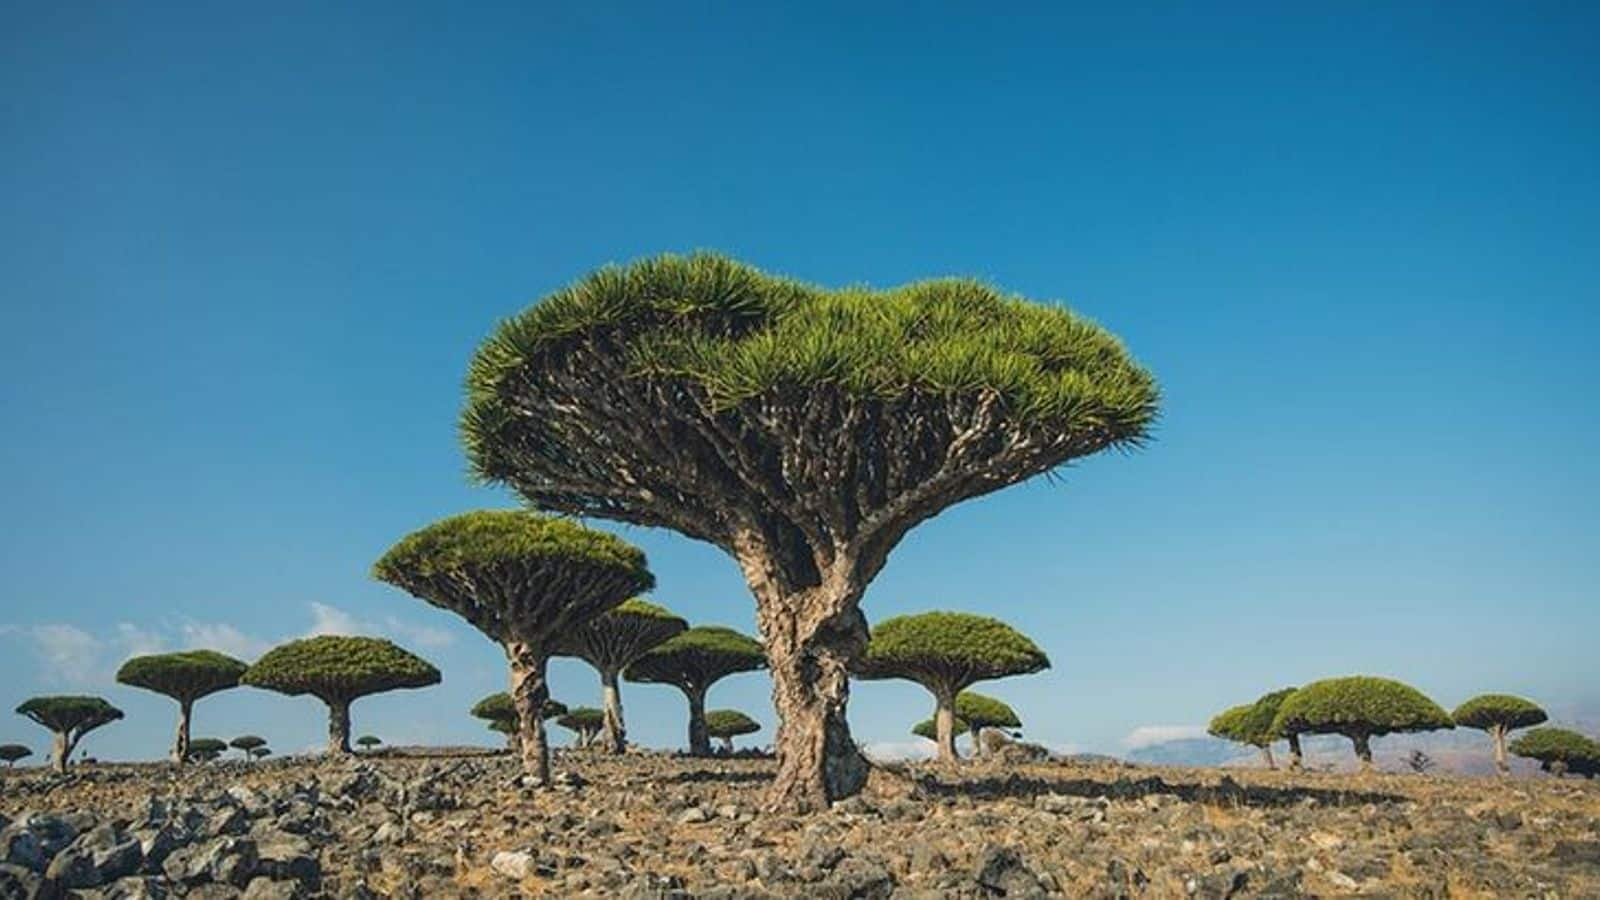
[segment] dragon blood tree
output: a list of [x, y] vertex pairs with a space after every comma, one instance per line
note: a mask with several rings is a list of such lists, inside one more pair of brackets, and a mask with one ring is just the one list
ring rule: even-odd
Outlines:
[[569, 629], [557, 637], [556, 655], [579, 657], [597, 670], [601, 679], [604, 720], [601, 745], [605, 751], [616, 754], [626, 751], [626, 739], [619, 680], [622, 671], [647, 651], [688, 628], [687, 622], [658, 605], [634, 598]]
[[754, 733], [760, 730], [760, 724], [740, 711], [728, 709], [718, 709], [706, 713], [706, 728], [709, 735], [722, 741], [722, 752], [730, 754], [734, 751], [733, 737]]
[[187, 761], [202, 762], [209, 762], [219, 759], [228, 748], [228, 744], [220, 739], [210, 738], [196, 738], [189, 742], [187, 757]]
[[440, 683], [440, 672], [431, 664], [387, 640], [368, 637], [325, 635], [288, 642], [269, 651], [247, 670], [240, 683], [293, 696], [311, 695], [325, 703], [329, 712], [329, 754], [350, 755], [350, 705], [359, 698], [398, 689], [416, 689]]
[[1317, 681], [1295, 690], [1282, 701], [1272, 727], [1275, 734], [1296, 735], [1308, 733], [1341, 734], [1351, 739], [1363, 773], [1373, 768], [1370, 738], [1393, 733], [1407, 733], [1454, 728], [1450, 715], [1415, 688], [1393, 680], [1366, 676], [1352, 676]]
[[253, 756], [253, 751], [267, 746], [267, 741], [262, 737], [255, 735], [243, 735], [230, 740], [229, 746], [240, 751], [243, 756], [247, 758]]
[[[954, 711], [956, 719], [955, 729], [958, 733], [964, 731], [969, 734], [975, 753], [981, 755], [985, 752], [979, 733], [986, 728], [1022, 728], [1022, 721], [1011, 707], [998, 699], [972, 691], [961, 691], [955, 698]], [[937, 726], [937, 716], [933, 720]]]
[[57, 772], [65, 773], [71, 755], [86, 733], [123, 718], [123, 712], [100, 697], [66, 695], [33, 697], [17, 707], [16, 712], [53, 732], [54, 736], [50, 763]]
[[624, 676], [631, 682], [668, 684], [679, 688], [687, 698], [689, 710], [688, 736], [690, 755], [705, 756], [710, 754], [710, 737], [707, 731], [705, 705], [708, 690], [714, 683], [731, 674], [764, 668], [766, 664], [765, 652], [759, 642], [733, 629], [720, 626], [695, 626], [657, 646], [629, 665]]
[[1488, 694], [1475, 697], [1462, 704], [1451, 715], [1458, 726], [1473, 728], [1487, 732], [1493, 741], [1495, 765], [1500, 776], [1508, 775], [1510, 771], [1506, 756], [1506, 737], [1508, 732], [1541, 724], [1548, 720], [1546, 712], [1533, 702], [1516, 696], [1500, 694]]
[[1512, 754], [1539, 761], [1541, 769], [1558, 777], [1569, 772], [1591, 778], [1600, 773], [1600, 743], [1580, 733], [1563, 728], [1541, 727], [1532, 729], [1511, 742], [1509, 749]]
[[931, 612], [890, 618], [873, 627], [866, 652], [855, 665], [856, 674], [865, 679], [906, 679], [920, 684], [932, 693], [936, 702], [937, 746], [939, 759], [949, 761], [958, 759], [954, 743], [957, 717], [956, 697], [968, 687], [980, 681], [1042, 671], [1050, 666], [1048, 658], [1029, 638], [997, 619], [964, 613]]
[[655, 584], [642, 552], [617, 537], [569, 521], [519, 510], [475, 511], [439, 521], [402, 539], [374, 564], [373, 575], [431, 604], [456, 613], [504, 648], [510, 667], [510, 694], [517, 708], [520, 733], [518, 740], [527, 776], [539, 786], [550, 783], [549, 753], [540, 710], [549, 699], [546, 665], [562, 635]]
[[1027, 302], [966, 280], [934, 280], [883, 291], [854, 288], [832, 291], [772, 276], [716, 255], [659, 258], [599, 271], [508, 320], [480, 347], [470, 367], [462, 433], [472, 471], [482, 481], [506, 485], [541, 509], [668, 528], [711, 543], [735, 557], [754, 596], [781, 723], [777, 737], [778, 771], [769, 799], [774, 808], [814, 810], [862, 788], [869, 768], [849, 734], [846, 716], [850, 665], [866, 646], [867, 628], [858, 601], [905, 533], [942, 510], [1106, 449], [1140, 445], [1156, 416], [1159, 390], [1110, 333], [1058, 306]]
[[[484, 697], [471, 708], [470, 715], [485, 721], [490, 729], [506, 736], [509, 749], [516, 754], [520, 748], [518, 737], [519, 731], [516, 705], [508, 692], [498, 692]], [[541, 719], [547, 720], [566, 714], [568, 708], [558, 701], [551, 699], [545, 701], [541, 710]]]
[[[915, 724], [911, 730], [911, 734], [937, 743], [938, 731], [936, 718], [930, 717]], [[970, 727], [966, 722], [957, 717], [954, 724], [955, 730], [959, 732], [966, 732]]]
[[[1265, 765], [1271, 771], [1277, 769], [1270, 745], [1280, 736], [1273, 729], [1282, 700], [1294, 692], [1295, 688], [1287, 688], [1266, 694], [1254, 702], [1230, 708], [1212, 719], [1207, 732], [1213, 736], [1259, 748]], [[1286, 735], [1290, 743], [1291, 755], [1291, 768], [1299, 768], [1301, 757], [1298, 734]]]
[[576, 743], [579, 748], [586, 748], [592, 745], [604, 728], [604, 715], [601, 710], [589, 707], [576, 707], [557, 717], [555, 721], [560, 726], [576, 734]]
[[116, 680], [120, 683], [149, 690], [171, 698], [179, 703], [179, 716], [175, 740], [170, 755], [172, 762], [181, 764], [189, 759], [191, 721], [193, 707], [196, 701], [217, 692], [237, 687], [248, 666], [240, 660], [212, 650], [192, 650], [181, 652], [133, 657], [125, 662], [116, 674]]
[[32, 750], [25, 745], [15, 744], [2, 744], [0, 748], [0, 761], [4, 761], [9, 768], [14, 768], [15, 763], [32, 755]]

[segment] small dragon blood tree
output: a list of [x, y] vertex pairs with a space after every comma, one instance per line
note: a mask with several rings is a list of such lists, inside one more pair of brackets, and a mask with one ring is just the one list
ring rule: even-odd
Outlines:
[[706, 713], [706, 728], [709, 735], [722, 741], [722, 751], [729, 754], [733, 753], [733, 737], [753, 733], [760, 730], [760, 724], [740, 711], [728, 709], [718, 709]]
[[1037, 672], [1049, 667], [1049, 659], [1029, 638], [997, 619], [964, 613], [931, 612], [887, 619], [873, 628], [867, 651], [856, 667], [858, 676], [868, 679], [906, 679], [925, 686], [935, 696], [938, 755], [942, 761], [958, 760], [954, 742], [957, 715], [956, 696], [978, 681]]
[[761, 643], [733, 629], [720, 626], [696, 626], [681, 633], [654, 648], [632, 663], [624, 675], [632, 682], [669, 684], [679, 688], [685, 695], [689, 707], [688, 739], [691, 756], [710, 755], [710, 736], [707, 730], [705, 706], [708, 691], [714, 683], [734, 673], [757, 670], [766, 667], [766, 658]]
[[601, 710], [590, 707], [577, 707], [556, 718], [556, 724], [576, 734], [578, 748], [586, 748], [591, 746], [604, 727], [604, 715]]
[[251, 758], [255, 750], [266, 747], [268, 742], [262, 737], [255, 735], [242, 735], [231, 740], [229, 746], [240, 751], [247, 758]]
[[54, 738], [51, 756], [51, 765], [57, 772], [65, 773], [71, 755], [86, 734], [102, 726], [124, 718], [123, 712], [101, 697], [70, 695], [33, 697], [17, 707], [16, 712], [53, 732]]
[[179, 716], [175, 741], [170, 756], [173, 762], [181, 764], [190, 758], [189, 748], [192, 713], [195, 702], [211, 694], [236, 687], [248, 666], [240, 660], [212, 650], [193, 650], [181, 652], [133, 657], [124, 663], [115, 676], [119, 683], [146, 689], [166, 696], [179, 703]]
[[1535, 703], [1516, 696], [1500, 694], [1488, 694], [1475, 697], [1465, 702], [1452, 713], [1456, 725], [1486, 731], [1493, 741], [1495, 765], [1500, 776], [1508, 775], [1510, 770], [1507, 758], [1506, 736], [1510, 731], [1542, 724], [1548, 719], [1546, 712]]
[[1541, 769], [1558, 777], [1569, 772], [1591, 778], [1600, 773], [1600, 743], [1580, 733], [1563, 728], [1541, 727], [1532, 729], [1511, 742], [1509, 749], [1512, 754], [1539, 761]]
[[587, 662], [597, 670], [601, 679], [604, 720], [600, 746], [609, 753], [620, 754], [627, 748], [619, 681], [621, 672], [647, 651], [687, 629], [687, 622], [658, 605], [636, 598], [629, 600], [610, 610], [568, 629], [557, 638], [556, 655], [577, 657]]
[[[1259, 748], [1265, 765], [1269, 770], [1277, 769], [1270, 745], [1280, 736], [1273, 730], [1281, 703], [1296, 689], [1286, 688], [1265, 695], [1254, 702], [1230, 708], [1213, 718], [1207, 732], [1213, 736]], [[1291, 755], [1291, 768], [1299, 768], [1301, 755], [1297, 733], [1286, 736], [1290, 743]]]
[[[519, 731], [518, 717], [515, 704], [509, 693], [498, 692], [484, 697], [471, 708], [470, 715], [486, 721], [487, 727], [507, 737], [508, 748], [514, 753], [520, 752], [518, 737]], [[541, 711], [541, 718], [547, 720], [566, 714], [568, 710], [561, 702], [551, 699], [545, 702]]]
[[768, 798], [773, 809], [815, 811], [864, 787], [869, 766], [851, 738], [846, 715], [850, 669], [869, 639], [860, 599], [899, 542], [914, 527], [948, 508], [1105, 450], [1140, 446], [1157, 416], [1158, 386], [1112, 334], [1058, 305], [1025, 301], [971, 280], [940, 279], [880, 291], [859, 287], [831, 290], [769, 275], [721, 256], [667, 256], [600, 270], [502, 323], [480, 347], [470, 367], [460, 428], [472, 471], [482, 482], [506, 485], [539, 509], [671, 529], [719, 547], [735, 558], [752, 593], [774, 685], [778, 771]]
[[322, 701], [329, 710], [329, 754], [350, 755], [350, 706], [358, 698], [391, 690], [421, 688], [440, 683], [440, 672], [431, 664], [387, 640], [369, 637], [325, 635], [292, 641], [270, 650], [247, 670], [240, 683], [293, 696], [310, 695]]
[[2, 744], [0, 748], [0, 761], [6, 762], [8, 768], [14, 768], [15, 763], [32, 755], [32, 751], [29, 747], [19, 744]]
[[1393, 680], [1367, 676], [1351, 676], [1314, 682], [1296, 690], [1283, 700], [1274, 722], [1273, 732], [1284, 735], [1317, 734], [1341, 734], [1351, 739], [1363, 772], [1371, 771], [1373, 765], [1370, 738], [1393, 733], [1419, 732], [1454, 728], [1450, 715], [1415, 688]]
[[510, 665], [510, 693], [518, 712], [520, 748], [527, 777], [537, 786], [550, 784], [549, 754], [541, 710], [549, 698], [546, 666], [562, 635], [655, 585], [643, 552], [614, 536], [566, 520], [519, 510], [474, 511], [442, 520], [402, 539], [374, 564], [373, 575], [437, 607], [453, 611], [503, 647]]

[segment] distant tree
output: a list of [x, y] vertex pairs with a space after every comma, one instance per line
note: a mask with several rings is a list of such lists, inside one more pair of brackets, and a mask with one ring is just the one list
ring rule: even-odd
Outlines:
[[1420, 749], [1413, 749], [1406, 759], [1407, 764], [1416, 774], [1424, 774], [1433, 768], [1435, 764], [1432, 758], [1424, 751]]
[[1549, 719], [1546, 712], [1533, 702], [1516, 696], [1501, 694], [1488, 694], [1475, 697], [1465, 702], [1451, 714], [1457, 725], [1487, 732], [1493, 741], [1495, 766], [1500, 775], [1508, 775], [1510, 771], [1506, 756], [1506, 739], [1508, 732], [1541, 724]]
[[102, 698], [90, 696], [60, 695], [33, 697], [17, 707], [16, 712], [53, 732], [54, 736], [50, 765], [58, 772], [65, 773], [71, 755], [86, 734], [104, 725], [123, 718], [123, 712]]
[[[937, 723], [935, 717], [930, 717], [915, 724], [910, 731], [914, 735], [932, 741], [938, 741]], [[955, 721], [954, 728], [957, 732], [964, 732], [969, 731], [970, 725], [958, 716]]]
[[969, 280], [931, 280], [877, 292], [856, 287], [832, 291], [772, 276], [720, 256], [662, 257], [599, 271], [501, 324], [472, 360], [461, 430], [473, 473], [484, 482], [505, 484], [540, 509], [667, 528], [718, 546], [737, 560], [757, 603], [779, 717], [778, 771], [768, 795], [772, 807], [811, 812], [862, 789], [869, 768], [850, 735], [846, 713], [850, 667], [868, 640], [859, 601], [900, 540], [914, 527], [952, 506], [1107, 449], [1141, 445], [1157, 412], [1158, 386], [1112, 334], [1059, 306], [1030, 303]]
[[17, 744], [2, 744], [0, 748], [0, 760], [7, 763], [8, 768], [14, 768], [15, 763], [32, 755], [31, 749], [23, 745]]
[[[1014, 710], [1002, 701], [967, 689], [957, 694], [954, 706], [956, 721], [955, 730], [969, 732], [975, 756], [984, 754], [980, 733], [986, 728], [1015, 729], [1022, 727], [1022, 722]], [[937, 716], [933, 719], [937, 726]]]
[[268, 756], [272, 755], [272, 750], [267, 747], [259, 747], [248, 751], [253, 760], [259, 760]]
[[913, 681], [928, 689], [935, 696], [938, 758], [951, 762], [958, 758], [954, 744], [957, 695], [978, 681], [1036, 672], [1050, 667], [1048, 658], [1029, 638], [997, 619], [964, 613], [931, 612], [890, 618], [873, 627], [867, 651], [857, 664], [856, 673], [864, 679], [898, 678]]
[[766, 666], [765, 652], [759, 642], [733, 629], [720, 626], [698, 626], [688, 629], [653, 648], [633, 662], [625, 671], [625, 677], [632, 682], [670, 684], [680, 689], [687, 699], [689, 711], [688, 739], [691, 756], [710, 755], [710, 741], [705, 722], [705, 706], [707, 693], [713, 684], [731, 674], [762, 669]]
[[733, 737], [753, 733], [760, 730], [760, 724], [740, 711], [728, 709], [711, 710], [706, 713], [706, 724], [708, 735], [722, 741], [722, 752], [731, 754], [733, 750]]
[[189, 759], [189, 750], [192, 710], [196, 701], [217, 692], [236, 687], [248, 666], [240, 660], [212, 650], [192, 650], [181, 652], [139, 656], [127, 660], [115, 675], [118, 682], [162, 694], [178, 702], [180, 710], [175, 741], [170, 754], [171, 761], [180, 764]]
[[600, 746], [609, 753], [618, 754], [626, 750], [626, 735], [619, 681], [621, 672], [651, 649], [688, 628], [687, 622], [659, 605], [635, 598], [564, 631], [556, 638], [556, 655], [577, 657], [587, 662], [597, 670], [601, 679], [604, 720]]
[[350, 754], [350, 705], [359, 698], [398, 689], [413, 689], [439, 684], [441, 677], [438, 668], [387, 640], [377, 638], [326, 635], [291, 641], [271, 650], [247, 670], [240, 683], [293, 696], [312, 695], [327, 705], [329, 716], [329, 754]]
[[1541, 769], [1558, 777], [1569, 772], [1591, 778], [1600, 773], [1600, 743], [1580, 733], [1566, 729], [1550, 727], [1532, 728], [1509, 744], [1511, 754], [1539, 761]]
[[[1271, 750], [1271, 744], [1280, 736], [1274, 729], [1278, 713], [1284, 699], [1294, 692], [1295, 688], [1285, 688], [1265, 695], [1254, 702], [1230, 708], [1219, 714], [1211, 722], [1207, 732], [1213, 736], [1258, 748], [1268, 769], [1277, 769]], [[1290, 740], [1291, 768], [1298, 768], [1301, 760], [1298, 734], [1284, 736]]]
[[189, 743], [187, 760], [195, 762], [209, 762], [218, 759], [228, 749], [228, 744], [220, 739], [202, 737], [193, 739]]
[[356, 744], [365, 750], [370, 752], [376, 747], [384, 743], [381, 739], [373, 735], [367, 734], [356, 739]]
[[231, 740], [229, 744], [232, 748], [240, 750], [243, 756], [250, 757], [255, 749], [264, 747], [268, 744], [264, 738], [254, 735], [242, 735]]
[[566, 520], [515, 510], [473, 512], [443, 520], [403, 538], [374, 565], [373, 575], [429, 603], [458, 614], [504, 648], [510, 665], [511, 695], [518, 709], [519, 744], [527, 777], [538, 786], [550, 783], [549, 752], [540, 711], [549, 698], [546, 662], [563, 634], [655, 584], [643, 552], [616, 537]]
[[[514, 753], [519, 752], [518, 737], [519, 732], [516, 705], [508, 692], [498, 692], [484, 697], [470, 709], [470, 713], [473, 717], [485, 720], [490, 729], [506, 736], [509, 749]], [[567, 707], [557, 700], [546, 700], [542, 708], [541, 719], [548, 720], [567, 713]]]
[[588, 707], [577, 707], [556, 718], [556, 724], [575, 733], [578, 747], [587, 748], [592, 744], [604, 727], [604, 715], [601, 710]]
[[1296, 690], [1283, 700], [1274, 723], [1274, 732], [1289, 735], [1331, 733], [1344, 735], [1352, 740], [1362, 771], [1370, 771], [1372, 764], [1370, 738], [1395, 733], [1419, 732], [1454, 728], [1454, 724], [1447, 712], [1416, 689], [1394, 680], [1365, 676], [1351, 676], [1314, 682]]

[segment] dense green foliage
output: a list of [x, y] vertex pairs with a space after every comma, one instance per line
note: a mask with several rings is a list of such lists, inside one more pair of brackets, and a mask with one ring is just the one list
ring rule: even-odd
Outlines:
[[381, 745], [383, 742], [380, 738], [370, 735], [363, 735], [354, 742], [358, 745], [368, 749]]
[[289, 642], [270, 650], [245, 672], [241, 683], [293, 696], [310, 694], [328, 702], [346, 702], [369, 694], [404, 688], [419, 688], [440, 683], [441, 675], [434, 666], [387, 640], [377, 638], [324, 635]]
[[127, 660], [115, 675], [118, 682], [163, 694], [176, 700], [190, 702], [216, 692], [237, 686], [248, 665], [237, 659], [212, 650], [191, 650], [180, 652], [140, 656]]
[[188, 759], [202, 761], [209, 761], [219, 758], [228, 748], [228, 744], [220, 739], [205, 737], [192, 739], [188, 745]]
[[955, 696], [954, 713], [958, 722], [956, 731], [976, 731], [983, 728], [1019, 728], [1023, 725], [1015, 711], [1008, 705], [998, 699], [972, 691], [963, 691]]
[[618, 672], [650, 649], [687, 629], [688, 623], [662, 606], [637, 598], [632, 598], [609, 610], [570, 627], [556, 637], [555, 655], [580, 657], [603, 672]]
[[1532, 702], [1516, 696], [1500, 694], [1488, 694], [1475, 697], [1461, 704], [1451, 715], [1457, 725], [1486, 731], [1495, 728], [1513, 730], [1540, 724], [1546, 721], [1548, 717], [1544, 710]]
[[18, 761], [32, 755], [32, 750], [24, 745], [16, 744], [2, 744], [0, 748], [0, 761], [4, 761], [9, 765], [13, 765]]
[[965, 613], [933, 612], [889, 618], [873, 627], [865, 656], [858, 662], [857, 673], [864, 678], [902, 678], [915, 681], [936, 692], [943, 690], [956, 692], [977, 681], [1040, 671], [1049, 667], [1049, 659], [1029, 638], [997, 619]]
[[578, 707], [570, 709], [564, 714], [556, 718], [556, 723], [566, 729], [581, 733], [590, 733], [598, 731], [603, 725], [603, 712], [599, 709], [588, 707]]
[[728, 709], [719, 709], [706, 712], [706, 728], [709, 735], [714, 738], [730, 738], [759, 731], [761, 727], [759, 723], [740, 711]]
[[1211, 722], [1207, 732], [1213, 736], [1257, 747], [1265, 747], [1281, 736], [1275, 729], [1278, 715], [1284, 701], [1295, 692], [1296, 688], [1285, 688], [1266, 694], [1254, 702], [1231, 708], [1217, 715]]
[[[915, 724], [911, 730], [913, 735], [934, 741], [938, 740], [936, 720], [931, 717]], [[971, 725], [958, 716], [954, 722], [954, 730], [959, 733], [971, 730]]]
[[1445, 711], [1415, 688], [1389, 679], [1365, 676], [1351, 676], [1313, 682], [1294, 691], [1283, 699], [1272, 729], [1273, 734], [1328, 733], [1369, 736], [1453, 728], [1453, 721]]
[[1514, 755], [1537, 760], [1546, 771], [1566, 771], [1591, 777], [1600, 774], [1600, 743], [1582, 734], [1566, 729], [1550, 727], [1533, 728], [1510, 743], [1509, 748]]
[[891, 399], [914, 393], [967, 394], [994, 390], [1010, 413], [1031, 426], [1104, 434], [1103, 444], [1138, 443], [1155, 417], [1158, 394], [1153, 378], [1132, 360], [1115, 336], [1064, 309], [1005, 296], [981, 283], [954, 279], [923, 281], [883, 292], [857, 288], [831, 291], [768, 275], [723, 257], [698, 255], [685, 258], [666, 256], [602, 270], [546, 298], [505, 323], [480, 347], [470, 369], [462, 431], [474, 473], [491, 482], [515, 475], [516, 464], [501, 456], [502, 432], [516, 417], [516, 391], [539, 368], [555, 365], [580, 342], [596, 341], [626, 348], [628, 375], [684, 380], [702, 390], [718, 407], [729, 408], [764, 392], [811, 389], [823, 383], [862, 398]]
[[263, 738], [256, 735], [242, 735], [231, 740], [229, 744], [232, 748], [240, 750], [248, 754], [257, 749], [266, 746], [268, 742]]
[[[499, 692], [485, 696], [470, 709], [470, 715], [476, 718], [487, 720], [492, 724], [498, 722], [516, 723], [518, 715], [513, 699], [507, 692]], [[542, 718], [551, 719], [568, 713], [567, 707], [557, 700], [546, 700], [542, 708]]]
[[17, 707], [16, 712], [55, 732], [81, 735], [101, 726], [123, 718], [123, 712], [102, 698], [90, 696], [72, 695], [33, 697]]
[[633, 682], [673, 684], [686, 689], [705, 688], [730, 674], [761, 669], [766, 666], [765, 651], [758, 641], [731, 628], [720, 626], [695, 626], [682, 632], [651, 649], [628, 666], [624, 677]]

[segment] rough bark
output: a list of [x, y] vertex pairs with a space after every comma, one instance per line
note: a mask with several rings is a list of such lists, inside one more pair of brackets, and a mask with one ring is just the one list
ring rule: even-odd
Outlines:
[[722, 752], [726, 755], [732, 755], [734, 751], [733, 736], [726, 736], [720, 739]]
[[1270, 745], [1262, 745], [1260, 749], [1265, 767], [1269, 770], [1276, 770], [1277, 767]]
[[172, 763], [182, 765], [187, 761], [189, 752], [192, 710], [193, 701], [185, 700], [180, 700], [180, 712], [174, 744], [171, 754]]
[[1364, 733], [1355, 733], [1350, 736], [1354, 745], [1355, 752], [1360, 762], [1360, 769], [1363, 773], [1373, 771], [1373, 762], [1369, 736]]
[[510, 668], [510, 693], [518, 714], [518, 735], [525, 775], [537, 786], [543, 787], [550, 783], [550, 761], [548, 744], [541, 712], [550, 695], [546, 675], [547, 653], [531, 643], [511, 642], [506, 647]]
[[51, 763], [56, 772], [66, 774], [70, 755], [75, 745], [75, 741], [71, 739], [68, 733], [63, 731], [54, 733], [52, 746]]
[[626, 738], [619, 684], [618, 671], [604, 668], [601, 672], [603, 707], [602, 746], [606, 753], [621, 754], [626, 752]]
[[328, 753], [332, 755], [347, 755], [351, 753], [350, 738], [350, 700], [343, 698], [327, 698], [329, 733]]
[[690, 755], [698, 757], [709, 756], [711, 752], [710, 740], [706, 729], [705, 712], [706, 690], [702, 688], [691, 688], [685, 690], [689, 708], [688, 737]]
[[1490, 734], [1493, 740], [1494, 748], [1494, 760], [1497, 771], [1500, 776], [1507, 776], [1511, 773], [1507, 758], [1506, 743], [1506, 728], [1502, 725], [1496, 725], [1490, 728]]
[[1303, 755], [1298, 734], [1288, 734], [1287, 738], [1290, 754], [1290, 762], [1289, 767], [1290, 771], [1300, 771], [1303, 766]]
[[937, 756], [941, 762], [954, 763], [959, 761], [959, 756], [956, 750], [955, 735], [954, 692], [947, 690], [936, 691], [936, 703], [935, 724]]

